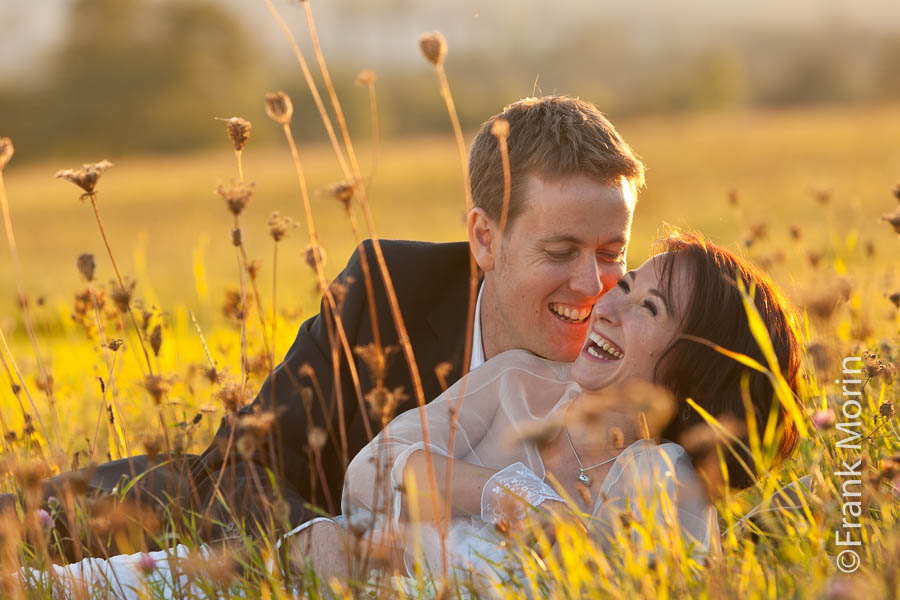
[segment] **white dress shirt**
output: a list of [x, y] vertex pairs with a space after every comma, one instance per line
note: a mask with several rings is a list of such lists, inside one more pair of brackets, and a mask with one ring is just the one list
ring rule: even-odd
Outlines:
[[479, 291], [475, 308], [471, 355], [470, 361], [469, 370], [473, 370], [485, 362], [480, 315], [481, 315], [481, 303], [484, 285], [482, 281]]

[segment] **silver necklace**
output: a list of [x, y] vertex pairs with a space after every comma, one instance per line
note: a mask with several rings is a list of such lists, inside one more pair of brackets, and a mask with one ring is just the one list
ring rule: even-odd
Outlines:
[[584, 467], [584, 466], [575, 448], [566, 425], [564, 425], [566, 436], [571, 449], [579, 465], [579, 472], [578, 479], [584, 486], [590, 486], [592, 481], [591, 477], [585, 473], [588, 471], [594, 469], [610, 462], [616, 459], [618, 455], [589, 467]]

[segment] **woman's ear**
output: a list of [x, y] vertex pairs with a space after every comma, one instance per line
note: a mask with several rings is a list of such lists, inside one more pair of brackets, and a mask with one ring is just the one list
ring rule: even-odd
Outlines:
[[493, 269], [495, 257], [495, 246], [499, 239], [499, 232], [496, 225], [482, 208], [471, 208], [467, 216], [467, 226], [470, 249], [478, 265], [483, 272], [488, 272]]

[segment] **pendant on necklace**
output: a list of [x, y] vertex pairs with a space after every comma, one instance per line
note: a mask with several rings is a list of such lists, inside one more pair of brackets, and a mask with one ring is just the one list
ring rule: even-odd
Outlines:
[[589, 487], [591, 484], [591, 480], [590, 476], [586, 475], [583, 470], [579, 470], [578, 480], [583, 484]]

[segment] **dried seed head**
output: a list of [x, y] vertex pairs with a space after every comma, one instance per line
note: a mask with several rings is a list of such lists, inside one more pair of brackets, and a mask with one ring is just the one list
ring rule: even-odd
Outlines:
[[233, 319], [239, 321], [243, 319], [246, 313], [245, 311], [252, 303], [252, 297], [245, 294], [242, 302], [242, 299], [240, 290], [233, 288], [225, 290], [225, 300], [222, 308], [222, 312], [225, 317], [229, 319]]
[[239, 425], [241, 431], [253, 434], [256, 438], [261, 439], [268, 433], [275, 419], [275, 414], [271, 410], [258, 413], [250, 413], [240, 416]]
[[116, 306], [121, 313], [125, 313], [128, 312], [135, 286], [136, 286], [136, 281], [126, 279], [124, 287], [113, 281], [112, 284], [113, 289], [111, 296]]
[[246, 434], [239, 437], [236, 444], [237, 452], [243, 459], [249, 461], [253, 456], [256, 450], [256, 441], [253, 436], [249, 434]]
[[890, 401], [884, 401], [879, 407], [879, 415], [887, 419], [888, 419], [894, 416], [894, 407]]
[[107, 344], [107, 348], [113, 351], [117, 351], [120, 347], [124, 345], [124, 339], [112, 339]]
[[[900, 202], [900, 182], [898, 182], [894, 188], [893, 190], [893, 194], [896, 199]], [[0, 141], [0, 145], [2, 145], [2, 141]]]
[[882, 378], [887, 383], [891, 383], [896, 373], [896, 367], [891, 363], [884, 360], [880, 359], [876, 353], [865, 351], [862, 356], [866, 373], [869, 378]]
[[376, 75], [374, 71], [370, 69], [364, 69], [359, 72], [356, 79], [356, 84], [362, 86], [367, 87], [373, 85], [376, 79]]
[[832, 316], [837, 308], [849, 300], [853, 287], [850, 282], [845, 279], [837, 279], [829, 284], [815, 289], [803, 303], [809, 314], [823, 321], [828, 321]]
[[107, 160], [103, 160], [96, 163], [90, 164], [85, 164], [79, 169], [64, 169], [57, 172], [56, 177], [70, 181], [79, 187], [84, 190], [86, 196], [94, 193], [94, 189], [100, 177], [104, 171], [113, 166], [113, 163]]
[[361, 346], [356, 346], [354, 351], [362, 360], [367, 366], [372, 380], [376, 381], [378, 386], [384, 380], [389, 359], [392, 354], [399, 350], [399, 346], [394, 345], [383, 348], [375, 345], [374, 342]]
[[226, 185], [221, 185], [217, 186], [216, 192], [224, 199], [230, 212], [235, 216], [239, 215], [244, 211], [252, 196], [255, 183], [248, 183], [232, 180]]
[[408, 399], [407, 395], [403, 390], [402, 386], [390, 390], [383, 386], [379, 386], [372, 389], [365, 397], [372, 414], [381, 419], [382, 425], [386, 425], [393, 417], [396, 411], [397, 406]]
[[739, 197], [737, 191], [733, 189], [728, 191], [728, 202], [730, 206], [738, 206], [739, 202]]
[[325, 250], [320, 246], [315, 246], [312, 244], [308, 244], [304, 252], [305, 261], [308, 266], [315, 271], [317, 270], [316, 262], [317, 263], [316, 257], [318, 257], [318, 261], [322, 266], [324, 268], [326, 256]]
[[882, 220], [889, 223], [893, 228], [896, 233], [900, 234], [900, 209], [893, 211], [893, 213], [882, 215]]
[[0, 170], [1, 172], [11, 159], [14, 153], [14, 147], [11, 139], [7, 137], [0, 138]]
[[744, 236], [744, 242], [746, 247], [750, 247], [757, 242], [766, 239], [768, 236], [768, 224], [764, 222], [758, 222], [750, 225]]
[[876, 246], [871, 240], [867, 240], [865, 244], [865, 252], [867, 257], [871, 258], [875, 256], [876, 252]]
[[293, 106], [290, 98], [284, 91], [280, 91], [273, 93], [267, 93], [265, 96], [265, 109], [268, 116], [276, 122], [282, 125], [289, 125], [293, 111]]
[[261, 268], [262, 263], [262, 259], [251, 259], [246, 264], [246, 269], [249, 276], [251, 280], [255, 281]]
[[217, 392], [216, 396], [223, 404], [228, 412], [235, 412], [244, 405], [248, 397], [247, 391], [243, 389], [239, 384], [231, 383], [225, 385]]
[[888, 296], [889, 300], [893, 303], [896, 308], [900, 308], [900, 292], [895, 292]]
[[153, 352], [156, 357], [158, 357], [162, 342], [161, 324], [156, 324], [151, 333], [149, 337], [149, 341]]
[[496, 118], [492, 124], [491, 129], [491, 134], [498, 138], [508, 138], [510, 131], [510, 126], [508, 121], [504, 118]]
[[150, 395], [156, 405], [160, 405], [164, 397], [169, 391], [171, 383], [168, 379], [158, 375], [146, 375], [144, 382], [144, 386], [146, 390]]
[[297, 227], [297, 223], [289, 216], [283, 216], [277, 211], [273, 211], [268, 222], [269, 234], [276, 243], [285, 238], [291, 229]]
[[95, 262], [93, 254], [88, 253], [80, 254], [77, 260], [77, 267], [82, 276], [89, 282], [93, 280], [95, 269]]
[[304, 410], [308, 412], [311, 408], [314, 395], [313, 389], [307, 386], [301, 387], [301, 401], [304, 407]]
[[330, 186], [327, 191], [331, 195], [342, 204], [345, 210], [349, 211], [355, 192], [355, 185], [351, 182], [345, 181], [341, 181]]
[[443, 63], [447, 50], [447, 45], [446, 38], [438, 31], [432, 31], [434, 32], [422, 34], [419, 41], [420, 50], [425, 58], [434, 65], [438, 66]]
[[309, 429], [308, 438], [308, 442], [313, 451], [317, 453], [322, 449], [327, 441], [327, 434], [322, 428], [315, 426]]
[[825, 205], [829, 204], [833, 193], [832, 189], [817, 189], [812, 191], [814, 197], [817, 202], [821, 205]]
[[798, 225], [792, 225], [789, 230], [791, 238], [796, 241], [801, 239], [803, 235], [803, 229]]
[[250, 136], [251, 122], [239, 117], [233, 117], [227, 120], [227, 128], [228, 134], [236, 151], [241, 151], [248, 141]]
[[810, 265], [814, 268], [818, 267], [823, 257], [823, 253], [819, 251], [809, 250], [807, 253], [807, 258]]

